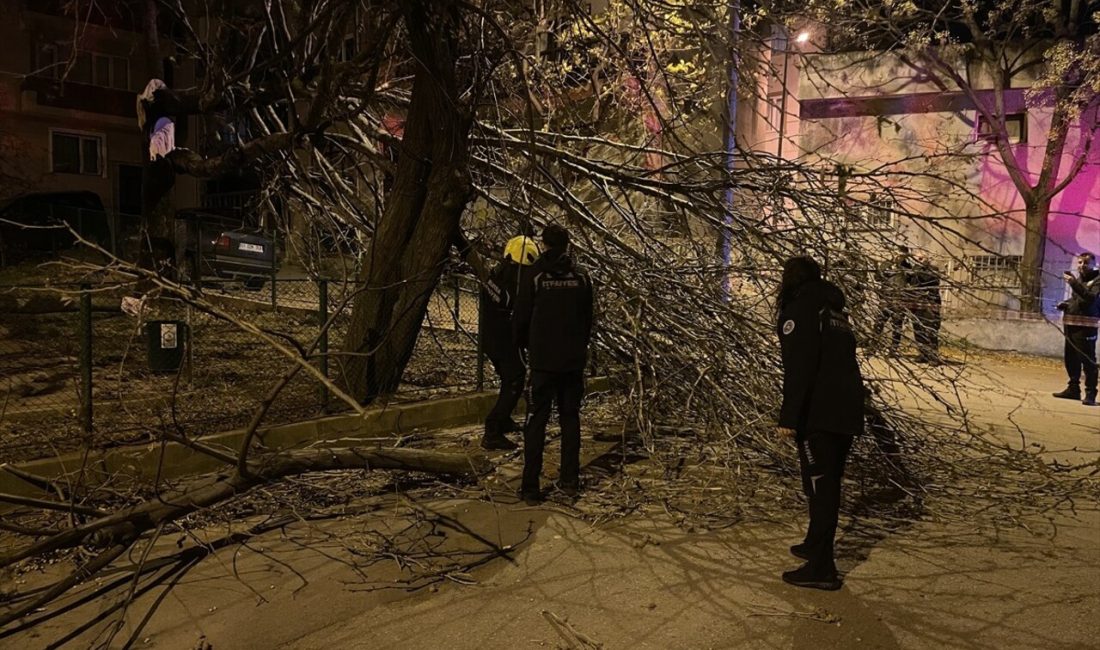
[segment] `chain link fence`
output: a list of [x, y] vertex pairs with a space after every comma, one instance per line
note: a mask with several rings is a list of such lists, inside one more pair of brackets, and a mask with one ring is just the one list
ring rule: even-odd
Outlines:
[[[296, 355], [305, 350], [312, 364], [329, 379], [337, 380], [356, 287], [353, 283], [331, 280], [275, 280], [252, 290], [236, 282], [204, 282], [203, 296], [213, 309], [206, 310], [164, 297], [142, 308], [139, 317], [120, 308], [123, 298], [134, 294], [134, 287], [115, 284], [0, 285], [0, 458], [7, 462], [51, 456], [69, 451], [159, 440], [164, 430], [193, 438], [245, 426], [279, 380], [295, 364], [271, 342]], [[478, 330], [479, 294], [475, 278], [446, 274], [431, 298], [418, 340], [394, 400], [410, 400], [482, 389], [486, 383]], [[300, 371], [275, 398], [263, 422], [266, 426], [348, 410], [316, 377]]]

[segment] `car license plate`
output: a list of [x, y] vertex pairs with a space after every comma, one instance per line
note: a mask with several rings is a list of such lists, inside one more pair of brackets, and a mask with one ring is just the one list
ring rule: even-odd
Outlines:
[[252, 252], [257, 253], [263, 253], [264, 249], [262, 245], [251, 244], [241, 242], [243, 243], [239, 243], [238, 249], [244, 251]]

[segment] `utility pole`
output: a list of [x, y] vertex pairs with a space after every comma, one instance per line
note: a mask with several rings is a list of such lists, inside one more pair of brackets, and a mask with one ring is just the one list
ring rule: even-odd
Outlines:
[[725, 142], [725, 165], [727, 187], [724, 201], [725, 207], [722, 229], [720, 235], [722, 261], [723, 267], [721, 295], [724, 303], [729, 300], [729, 279], [732, 248], [731, 244], [734, 202], [733, 173], [735, 166], [736, 142], [736, 127], [739, 79], [739, 66], [740, 0], [731, 0], [729, 8], [730, 14], [730, 56], [728, 82], [726, 135]]

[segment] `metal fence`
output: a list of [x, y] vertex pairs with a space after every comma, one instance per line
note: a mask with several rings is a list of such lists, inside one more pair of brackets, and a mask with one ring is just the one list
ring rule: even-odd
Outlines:
[[[355, 285], [333, 280], [277, 280], [253, 291], [237, 283], [204, 281], [203, 297], [215, 308], [208, 312], [175, 300], [159, 299], [138, 318], [120, 309], [122, 298], [133, 294], [133, 287], [114, 284], [0, 286], [0, 461], [25, 460], [75, 450], [158, 440], [163, 429], [191, 438], [243, 426], [293, 362], [262, 337], [266, 336], [289, 350], [314, 350], [308, 358], [327, 378], [338, 379]], [[431, 297], [419, 338], [394, 399], [400, 400], [483, 389], [484, 361], [479, 340], [477, 284], [471, 277], [446, 276]], [[347, 410], [347, 405], [334, 399], [317, 379], [301, 371], [276, 398], [263, 423], [267, 425]], [[179, 368], [161, 373], [156, 366], [176, 354]], [[254, 327], [261, 335], [241, 328], [242, 322]]]

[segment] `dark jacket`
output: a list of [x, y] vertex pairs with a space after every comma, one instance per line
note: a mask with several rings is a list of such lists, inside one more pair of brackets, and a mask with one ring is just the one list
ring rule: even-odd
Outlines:
[[824, 280], [814, 280], [800, 287], [781, 309], [776, 328], [780, 339], [783, 365], [783, 400], [778, 425], [796, 430], [801, 434], [816, 432], [856, 435], [863, 431], [864, 388], [856, 356], [856, 343], [845, 312], [845, 297], [838, 287]]
[[898, 311], [907, 308], [913, 299], [912, 290], [911, 274], [913, 267], [908, 259], [889, 261], [879, 271], [879, 280], [882, 286], [881, 292], [887, 308]]
[[940, 277], [938, 269], [931, 264], [917, 264], [910, 275], [910, 284], [913, 288], [911, 292], [915, 300], [914, 304], [916, 309], [938, 310], [941, 304], [940, 285]]
[[549, 250], [533, 266], [532, 280], [522, 284], [514, 315], [515, 341], [528, 350], [529, 365], [532, 370], [562, 372], [583, 370], [587, 360], [587, 350], [592, 332], [594, 295], [591, 281], [587, 274], [575, 267], [570, 257], [564, 254], [555, 255]]
[[487, 279], [482, 285], [480, 305], [479, 326], [483, 348], [491, 358], [505, 353], [515, 346], [513, 335], [512, 317], [519, 288], [522, 282], [529, 282], [533, 274], [533, 267], [520, 265], [505, 259], [492, 268]]
[[1097, 319], [1100, 319], [1100, 270], [1092, 269], [1082, 273], [1080, 278], [1075, 278], [1069, 282], [1072, 294], [1068, 300], [1060, 304], [1059, 308], [1064, 310], [1063, 322], [1066, 326], [1066, 333], [1096, 333], [1098, 325]]

